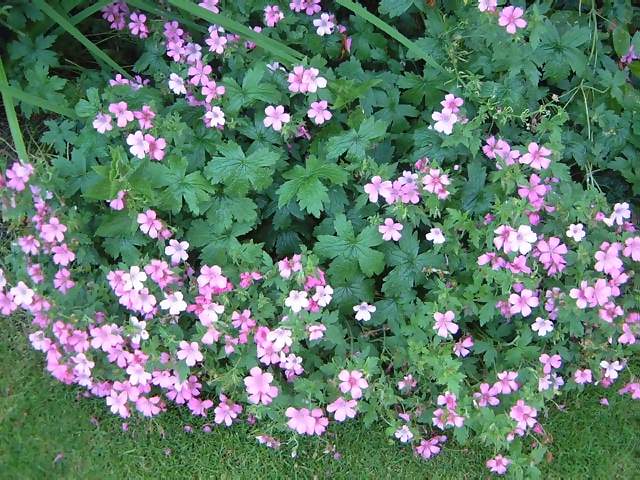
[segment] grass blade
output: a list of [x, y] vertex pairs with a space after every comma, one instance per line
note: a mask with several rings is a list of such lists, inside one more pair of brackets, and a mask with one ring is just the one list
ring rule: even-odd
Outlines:
[[243, 37], [247, 40], [254, 42], [257, 46], [270, 53], [289, 64], [295, 64], [300, 62], [305, 56], [301, 53], [282, 43], [256, 32], [244, 25], [236, 21], [219, 14], [216, 14], [187, 0], [168, 0], [168, 3], [194, 16], [220, 26]]
[[6, 97], [10, 99], [13, 98], [23, 102], [27, 103], [72, 119], [78, 118], [73, 110], [67, 108], [45, 99], [23, 91], [23, 90], [17, 88], [9, 85], [0, 79], [0, 92], [3, 96], [3, 100]]
[[[12, 97], [8, 94], [1, 90], [3, 102], [12, 138], [14, 143], [18, 158], [24, 162], [26, 162], [28, 157], [24, 141], [18, 121]], [[7, 80], [2, 61], [0, 57], [0, 89], [7, 84]]]
[[101, 61], [128, 78], [131, 76], [110, 57], [85, 36], [66, 18], [54, 9], [43, 0], [33, 0], [32, 3], [44, 13], [57, 23], [68, 33], [72, 36], [86, 48], [96, 60]]
[[359, 4], [349, 0], [336, 0], [337, 3], [352, 11], [356, 15], [375, 26], [403, 45], [416, 56], [426, 61], [427, 64], [439, 70], [443, 69], [439, 64], [424, 51], [408, 38], [401, 33], [396, 29], [375, 15], [371, 13]]

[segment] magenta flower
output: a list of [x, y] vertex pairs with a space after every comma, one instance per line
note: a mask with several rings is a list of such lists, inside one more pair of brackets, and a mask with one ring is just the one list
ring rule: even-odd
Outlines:
[[273, 399], [278, 395], [278, 388], [270, 384], [273, 380], [273, 374], [266, 372], [263, 373], [259, 367], [254, 367], [249, 371], [250, 375], [244, 378], [244, 382], [250, 403], [267, 405], [271, 403]]
[[475, 404], [479, 407], [495, 406], [499, 404], [500, 402], [497, 396], [500, 392], [500, 388], [496, 385], [492, 386], [486, 383], [482, 383], [480, 386], [480, 391], [473, 394]]
[[498, 22], [500, 26], [504, 26], [509, 34], [515, 34], [518, 28], [524, 28], [527, 26], [527, 22], [521, 18], [524, 12], [521, 8], [512, 6], [508, 6], [501, 10]]
[[438, 336], [445, 338], [449, 337], [449, 333], [453, 334], [457, 333], [459, 329], [458, 325], [454, 322], [455, 316], [454, 312], [450, 311], [444, 312], [446, 313], [436, 312], [433, 314], [435, 321], [433, 328], [437, 333]]
[[327, 406], [327, 412], [334, 413], [334, 417], [336, 421], [340, 422], [344, 421], [348, 418], [354, 418], [356, 414], [357, 401], [352, 399], [353, 400], [346, 400], [342, 397], [338, 397], [335, 401]]
[[362, 372], [355, 370], [350, 372], [346, 370], [342, 370], [339, 374], [338, 377], [341, 382], [338, 387], [342, 393], [351, 393], [352, 398], [356, 400], [362, 397], [362, 390], [368, 388], [368, 383], [364, 377]]
[[284, 106], [281, 105], [275, 106], [270, 105], [265, 108], [265, 114], [266, 116], [263, 121], [264, 126], [273, 128], [273, 130], [278, 131], [282, 130], [283, 125], [290, 121], [290, 115], [287, 113], [285, 113]]
[[393, 219], [389, 218], [386, 218], [383, 224], [378, 227], [379, 231], [382, 235], [383, 240], [388, 241], [390, 240], [397, 241], [402, 237], [401, 232], [404, 226], [400, 223], [395, 223]]

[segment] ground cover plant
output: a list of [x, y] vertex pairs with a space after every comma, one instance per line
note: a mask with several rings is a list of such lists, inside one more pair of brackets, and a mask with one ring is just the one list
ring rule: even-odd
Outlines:
[[[365, 7], [349, 1], [235, 2], [98, 2], [90, 7], [69, 1], [54, 6], [40, 0], [3, 9], [10, 36], [0, 83], [18, 158], [6, 158], [2, 183], [3, 218], [14, 241], [1, 266], [0, 312], [7, 316], [23, 310], [32, 317], [31, 345], [46, 356], [46, 369], [60, 382], [80, 385], [122, 418], [158, 416], [174, 403], [223, 427], [247, 422], [258, 442], [275, 449], [293, 435], [320, 436], [354, 418], [385, 425], [388, 435], [427, 461], [440, 453], [449, 441], [484, 443], [494, 451], [484, 463], [492, 474], [535, 478], [548, 449], [543, 412], [558, 396], [596, 384], [637, 400], [640, 389], [632, 368], [640, 319], [636, 267], [640, 257], [640, 237], [631, 218], [640, 184], [636, 159], [640, 137], [637, 82], [640, 35], [632, 28], [640, 12], [628, 2], [546, 2], [524, 3], [387, 1]], [[39, 119], [47, 109], [42, 156], [27, 156], [13, 104], [25, 118]], [[75, 68], [74, 55], [96, 59], [97, 69]]]

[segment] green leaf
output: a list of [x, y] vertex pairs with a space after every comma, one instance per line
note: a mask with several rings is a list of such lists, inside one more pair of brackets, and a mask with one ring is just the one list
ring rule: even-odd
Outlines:
[[341, 155], [345, 153], [358, 159], [362, 159], [366, 156], [366, 151], [371, 145], [373, 140], [383, 137], [388, 126], [387, 122], [369, 117], [360, 126], [357, 131], [353, 130], [332, 137], [327, 144], [327, 158], [331, 160], [336, 159]]
[[614, 49], [617, 55], [620, 57], [624, 56], [628, 51], [631, 43], [631, 39], [629, 34], [625, 25], [619, 25], [612, 31], [612, 37]]
[[314, 251], [321, 257], [330, 258], [335, 258], [340, 257], [349, 260], [355, 260], [364, 274], [369, 277], [380, 273], [384, 268], [384, 254], [372, 248], [370, 248], [381, 244], [383, 240], [376, 227], [372, 226], [365, 227], [356, 237], [351, 222], [346, 219], [345, 215], [341, 214], [335, 218], [334, 225], [337, 235], [319, 235]]
[[311, 154], [307, 159], [305, 168], [299, 165], [295, 166], [282, 176], [288, 180], [280, 186], [277, 192], [279, 196], [278, 207], [281, 208], [287, 205], [295, 196], [301, 208], [315, 216], [319, 217], [329, 199], [327, 186], [320, 179], [328, 180], [331, 184], [338, 185], [344, 184], [348, 178], [347, 172], [336, 164], [328, 163], [323, 163]]
[[47, 120], [43, 123], [49, 128], [41, 137], [41, 141], [54, 147], [57, 153], [62, 154], [66, 152], [68, 143], [73, 145], [78, 135], [74, 132], [75, 127], [75, 122], [68, 120], [63, 120], [59, 122], [54, 120]]
[[229, 143], [217, 145], [217, 150], [223, 156], [213, 156], [204, 169], [205, 176], [215, 184], [224, 184], [232, 189], [237, 188], [246, 189], [250, 186], [258, 191], [262, 191], [272, 183], [272, 176], [270, 167], [274, 166], [279, 157], [278, 153], [266, 147], [260, 147], [247, 157], [241, 147], [231, 140]]
[[414, 0], [382, 0], [379, 5], [378, 9], [380, 13], [387, 15], [392, 18], [400, 15], [404, 13], [407, 9], [413, 5]]
[[87, 100], [81, 99], [78, 103], [75, 108], [75, 112], [79, 118], [94, 118], [101, 108], [101, 104], [100, 97], [98, 89], [93, 87], [86, 90]]

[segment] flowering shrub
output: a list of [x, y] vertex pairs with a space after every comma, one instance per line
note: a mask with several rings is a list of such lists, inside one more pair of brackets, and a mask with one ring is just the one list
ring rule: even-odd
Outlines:
[[[352, 418], [387, 424], [389, 435], [427, 460], [438, 454], [451, 437], [463, 444], [471, 434], [497, 451], [485, 464], [492, 473], [534, 477], [546, 450], [542, 411], [561, 391], [580, 391], [590, 384], [613, 387], [635, 354], [640, 320], [635, 269], [640, 258], [640, 236], [632, 222], [631, 198], [608, 205], [597, 180], [624, 177], [631, 182], [613, 195], [638, 193], [638, 170], [632, 163], [640, 137], [635, 80], [638, 33], [632, 37], [623, 25], [639, 13], [629, 5], [587, 10], [551, 10], [548, 4], [497, 6], [495, 1], [447, 2], [440, 8], [424, 2], [382, 1], [379, 10], [410, 34], [409, 18], [421, 18], [427, 26], [410, 49], [388, 40], [360, 16], [310, 0], [277, 5], [248, 2], [224, 6], [215, 0], [201, 2], [196, 17], [182, 18], [182, 9], [143, 11], [146, 2], [117, 2], [103, 8], [101, 25], [143, 49], [130, 77], [119, 74], [103, 84], [98, 74], [74, 80], [83, 98], [62, 91], [67, 81], [47, 73], [59, 64], [49, 41], [35, 39], [50, 54], [34, 58], [19, 40], [9, 45], [9, 55], [27, 75], [15, 85], [58, 84], [42, 94], [63, 103], [75, 99], [75, 119], [49, 119], [42, 141], [51, 146], [51, 161], [9, 160], [1, 178], [3, 214], [16, 236], [0, 274], [0, 313], [28, 312], [32, 318], [31, 345], [45, 354], [47, 371], [63, 383], [80, 385], [123, 418], [158, 415], [174, 403], [226, 427], [243, 420], [255, 426], [258, 442], [276, 449], [288, 434], [319, 435]], [[245, 39], [213, 22], [219, 12], [247, 19], [258, 36]], [[298, 58], [283, 50], [280, 59], [265, 39], [280, 39], [305, 53]], [[632, 379], [618, 389], [640, 399], [640, 383]], [[608, 15], [623, 22], [610, 34], [601, 30]], [[36, 110], [22, 102], [25, 116]], [[599, 178], [597, 167], [612, 169]]]

